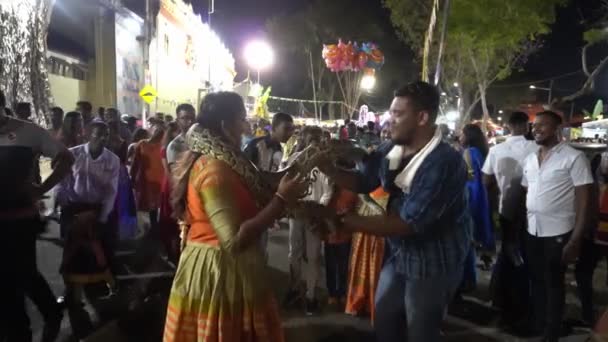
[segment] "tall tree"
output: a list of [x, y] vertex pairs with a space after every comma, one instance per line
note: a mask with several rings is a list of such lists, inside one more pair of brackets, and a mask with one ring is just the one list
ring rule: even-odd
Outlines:
[[46, 63], [47, 59], [46, 52], [47, 52], [46, 39], [50, 16], [51, 0], [24, 0], [22, 1], [7, 1], [0, 3], [0, 50], [0, 90], [4, 91], [9, 106], [14, 105], [18, 102], [32, 102], [34, 118], [40, 125], [45, 125], [51, 120], [48, 116], [50, 105], [52, 101]]
[[[442, 86], [449, 93], [456, 93], [462, 100], [460, 110], [463, 122], [467, 122], [476, 102], [481, 101], [484, 120], [489, 118], [487, 95], [488, 88], [494, 81], [505, 78], [515, 69], [521, 67], [527, 56], [535, 51], [538, 45], [538, 36], [550, 32], [550, 25], [555, 21], [555, 7], [562, 4], [565, 0], [452, 0], [450, 11], [448, 15], [448, 29], [445, 43]], [[384, 5], [391, 10], [391, 20], [401, 38], [421, 54], [432, 8], [433, 0], [384, 0]]]
[[606, 29], [608, 26], [608, 0], [604, 0], [597, 11], [594, 11], [594, 17], [584, 20], [589, 28], [585, 31], [583, 36], [585, 43], [581, 51], [581, 59], [582, 69], [587, 78], [579, 90], [569, 95], [562, 98], [556, 98], [553, 102], [563, 102], [572, 101], [580, 97], [590, 93], [594, 90], [596, 78], [608, 63], [608, 55], [602, 55], [598, 61], [593, 59], [589, 56], [592, 49], [600, 47], [605, 47], [608, 42], [608, 33]]

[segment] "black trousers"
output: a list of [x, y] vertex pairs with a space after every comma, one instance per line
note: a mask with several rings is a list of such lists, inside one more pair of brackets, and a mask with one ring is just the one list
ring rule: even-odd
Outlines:
[[26, 313], [25, 302], [25, 296], [30, 297], [46, 321], [55, 317], [61, 313], [55, 301], [55, 297], [46, 281], [38, 271], [36, 259], [36, 239], [44, 224], [37, 216], [23, 219], [9, 220], [0, 220], [0, 230], [2, 234], [2, 243], [0, 247], [0, 268], [6, 276], [0, 283], [0, 341], [13, 342], [27, 342], [32, 340], [29, 318]]
[[324, 243], [326, 265], [326, 283], [330, 297], [339, 298], [345, 297], [347, 292], [348, 274], [349, 261], [351, 246], [350, 241], [345, 243], [334, 244]]
[[517, 223], [511, 221], [501, 216], [500, 219], [500, 225], [503, 231], [502, 247], [497, 257], [490, 284], [490, 289], [493, 305], [502, 309], [502, 317], [505, 322], [518, 323], [528, 315], [530, 299], [529, 268], [523, 239], [523, 235], [525, 228], [525, 224]]
[[582, 308], [582, 319], [591, 324], [595, 323], [593, 300], [593, 275], [598, 263], [602, 257], [608, 256], [608, 250], [606, 246], [598, 245], [590, 238], [584, 238], [579, 258], [576, 264], [575, 273], [577, 285], [577, 292]]
[[535, 327], [544, 333], [545, 341], [553, 342], [557, 342], [559, 338], [565, 302], [565, 276], [566, 266], [562, 261], [562, 254], [563, 248], [570, 238], [570, 231], [569, 233], [557, 236], [547, 237], [537, 237], [526, 233], [526, 248], [530, 269], [532, 301]]

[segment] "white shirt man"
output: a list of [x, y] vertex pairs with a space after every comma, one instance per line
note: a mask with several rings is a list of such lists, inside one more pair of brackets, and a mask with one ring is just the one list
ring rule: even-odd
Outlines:
[[588, 160], [582, 152], [571, 147], [566, 143], [560, 143], [552, 148], [540, 166], [537, 152], [526, 157], [524, 165], [524, 176], [522, 180], [522, 185], [528, 188], [526, 203], [528, 211], [528, 234], [539, 237], [548, 237], [566, 234], [574, 229], [576, 216], [575, 207], [575, 187], [594, 183]]
[[520, 202], [523, 198], [523, 192], [521, 186], [521, 182], [523, 175], [523, 164], [527, 156], [537, 151], [538, 147], [536, 143], [525, 139], [524, 135], [510, 136], [502, 143], [491, 148], [482, 169], [483, 174], [495, 177], [496, 183], [500, 193], [499, 198], [499, 214], [508, 220], [515, 220], [517, 216], [517, 212], [520, 207]]
[[507, 126], [513, 134], [503, 142], [491, 148], [482, 169], [484, 181], [489, 194], [495, 198], [498, 205], [500, 224], [503, 235], [500, 252], [497, 257], [496, 264], [501, 265], [508, 265], [512, 267], [496, 267], [492, 274], [493, 280], [502, 285], [494, 287], [492, 294], [492, 301], [501, 307], [502, 314], [505, 321], [514, 321], [523, 314], [527, 312], [529, 299], [525, 291], [513, 292], [512, 288], [523, 289], [528, 287], [528, 279], [519, 275], [520, 266], [524, 263], [521, 251], [523, 246], [521, 238], [525, 224], [525, 209], [523, 205], [525, 201], [525, 193], [521, 185], [523, 174], [523, 165], [526, 158], [537, 151], [539, 147], [535, 142], [527, 140], [524, 136], [528, 130], [529, 116], [524, 112], [514, 112], [510, 115]]
[[75, 159], [71, 174], [66, 177], [56, 188], [57, 202], [61, 205], [67, 205], [71, 203], [78, 203], [101, 204], [101, 210], [99, 216], [99, 221], [103, 223], [107, 222], [108, 217], [114, 207], [115, 200], [117, 193], [120, 162], [119, 158], [105, 147], [102, 153], [94, 160], [89, 151], [88, 143], [69, 149]]
[[[306, 226], [307, 222], [298, 218], [289, 218], [289, 251], [288, 256], [290, 265], [291, 287], [286, 299], [289, 303], [299, 298], [299, 285], [301, 280], [305, 280], [306, 314], [314, 314], [318, 309], [318, 303], [315, 297], [315, 288], [320, 285], [322, 241], [319, 236], [313, 233], [310, 228]], [[333, 186], [326, 175], [316, 168], [311, 171], [310, 175], [314, 180], [309, 187], [309, 193], [304, 199], [308, 201], [313, 201], [325, 206], [330, 202], [333, 192]], [[297, 143], [305, 146], [320, 142], [322, 135], [321, 129], [317, 127], [306, 127], [302, 132], [301, 140]], [[302, 151], [298, 151], [293, 154], [287, 162], [288, 165], [299, 157]], [[306, 254], [306, 263], [303, 262]]]
[[549, 111], [537, 113], [533, 127], [534, 138], [540, 147], [537, 152], [528, 156], [524, 162], [522, 185], [528, 189], [526, 201], [528, 225], [528, 233], [525, 240], [529, 267], [532, 306], [535, 330], [544, 332], [543, 341], [557, 342], [560, 336], [565, 302], [565, 272], [567, 264], [575, 261], [579, 254], [585, 230], [586, 212], [590, 203], [591, 187], [593, 180], [588, 161], [583, 153], [560, 141], [559, 135], [562, 119], [557, 113]]

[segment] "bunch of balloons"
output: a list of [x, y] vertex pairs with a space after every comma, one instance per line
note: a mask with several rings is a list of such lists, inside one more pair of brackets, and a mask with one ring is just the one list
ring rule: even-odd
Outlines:
[[322, 56], [326, 63], [326, 65], [332, 72], [349, 71], [359, 71], [363, 70], [367, 73], [373, 73], [373, 71], [381, 68], [384, 63], [384, 55], [375, 43], [367, 42], [361, 44], [349, 42], [346, 44], [339, 40], [337, 44], [323, 45]]

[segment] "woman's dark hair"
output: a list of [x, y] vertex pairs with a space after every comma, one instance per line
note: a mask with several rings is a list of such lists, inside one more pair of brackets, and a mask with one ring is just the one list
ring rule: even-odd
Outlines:
[[144, 140], [148, 138], [149, 134], [147, 130], [143, 128], [137, 128], [133, 133], [132, 138], [132, 142], [135, 143], [140, 142], [138, 141]]
[[151, 141], [158, 142], [158, 143], [162, 142], [165, 133], [167, 129], [165, 123], [162, 121], [158, 120], [153, 123], [151, 132], [149, 139]]
[[211, 93], [205, 96], [200, 106], [199, 112], [196, 118], [196, 122], [203, 128], [209, 129], [212, 133], [222, 135], [222, 122], [226, 122], [235, 121], [241, 114], [245, 112], [245, 107], [241, 96], [234, 92], [221, 91], [221, 92]]
[[[224, 122], [235, 122], [246, 111], [242, 97], [234, 92], [223, 91], [207, 94], [203, 99], [195, 122], [202, 128], [207, 129], [213, 134], [217, 135], [223, 138], [224, 134], [222, 128]], [[177, 165], [174, 175], [174, 187], [172, 191], [171, 202], [173, 209], [173, 216], [179, 220], [188, 221], [184, 214], [186, 210], [186, 195], [190, 172], [194, 163], [202, 154], [188, 150], [181, 158]]]
[[162, 142], [162, 146], [166, 148], [169, 144], [179, 133], [179, 128], [178, 124], [174, 121], [167, 123]]
[[481, 153], [484, 159], [487, 155], [489, 150], [487, 142], [483, 132], [479, 126], [474, 124], [468, 124], [463, 127], [462, 132], [465, 138], [465, 147], [474, 147], [478, 149]]

